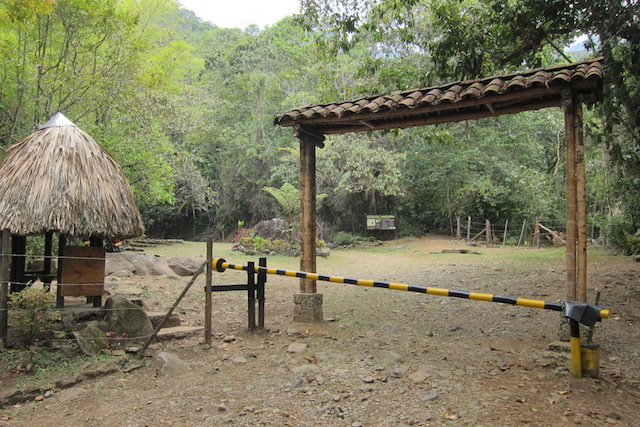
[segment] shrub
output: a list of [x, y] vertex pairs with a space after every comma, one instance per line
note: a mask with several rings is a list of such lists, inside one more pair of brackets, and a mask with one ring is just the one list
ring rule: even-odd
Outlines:
[[629, 235], [628, 238], [628, 242], [629, 250], [632, 255], [640, 254], [640, 230], [639, 228], [634, 235]]
[[349, 233], [341, 231], [337, 233], [336, 233], [334, 237], [334, 243], [338, 245], [339, 246], [345, 246], [349, 245], [354, 244], [356, 240], [356, 236], [350, 233]]
[[10, 295], [11, 304], [10, 315], [15, 319], [23, 340], [27, 344], [35, 343], [51, 330], [52, 323], [60, 319], [60, 313], [50, 310], [51, 304], [53, 300], [53, 296], [44, 289], [37, 289], [33, 287], [29, 287], [19, 292]]
[[628, 254], [631, 253], [630, 238], [633, 235], [629, 232], [632, 230], [630, 221], [624, 216], [619, 214], [617, 215], [613, 215], [609, 218], [608, 218], [603, 226], [603, 231], [606, 239], [606, 243], [619, 249]]

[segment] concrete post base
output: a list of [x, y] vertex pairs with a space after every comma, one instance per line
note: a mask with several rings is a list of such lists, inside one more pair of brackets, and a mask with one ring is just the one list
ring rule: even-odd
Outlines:
[[312, 293], [301, 293], [297, 294], [294, 294], [294, 313], [293, 322], [319, 322], [323, 321], [323, 298], [322, 294]]

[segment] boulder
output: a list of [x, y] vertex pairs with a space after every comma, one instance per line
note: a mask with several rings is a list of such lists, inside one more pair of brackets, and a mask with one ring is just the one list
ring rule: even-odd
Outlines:
[[272, 240], [283, 239], [283, 232], [289, 228], [284, 220], [277, 218], [272, 219], [259, 222], [254, 228], [255, 235], [263, 238], [267, 240]]
[[109, 349], [109, 342], [105, 332], [100, 329], [97, 325], [97, 322], [93, 321], [94, 322], [89, 322], [85, 328], [74, 332], [73, 334], [77, 341], [80, 351], [85, 354], [92, 357], [98, 355], [103, 350]]
[[176, 274], [180, 276], [193, 276], [203, 263], [193, 259], [184, 257], [175, 257], [167, 259], [167, 263], [169, 267]]
[[167, 260], [159, 257], [155, 257], [144, 254], [122, 252], [118, 253], [108, 253], [106, 258], [105, 277], [117, 272], [121, 276], [123, 271], [129, 271], [138, 276], [158, 276], [163, 275], [175, 278], [179, 277], [169, 266]]
[[185, 371], [189, 368], [189, 364], [181, 359], [175, 354], [168, 352], [160, 352], [154, 356], [150, 367], [159, 375], [170, 375], [168, 376], [179, 374]]
[[109, 330], [114, 332], [119, 336], [126, 335], [127, 340], [127, 344], [136, 343], [144, 343], [154, 330], [151, 321], [143, 309], [122, 295], [117, 294], [107, 299], [105, 306], [107, 313], [106, 318]]

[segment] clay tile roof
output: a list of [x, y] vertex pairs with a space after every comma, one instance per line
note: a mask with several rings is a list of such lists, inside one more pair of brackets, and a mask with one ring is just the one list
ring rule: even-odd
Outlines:
[[451, 83], [439, 86], [392, 92], [387, 95], [378, 95], [350, 101], [295, 108], [275, 118], [274, 124], [281, 126], [301, 125], [318, 134], [329, 134], [399, 128], [474, 119], [560, 105], [562, 89], [570, 88], [573, 93], [582, 94], [584, 102], [596, 102], [601, 96], [603, 73], [602, 58], [597, 58], [577, 63], [557, 66], [509, 75], [490, 77]]

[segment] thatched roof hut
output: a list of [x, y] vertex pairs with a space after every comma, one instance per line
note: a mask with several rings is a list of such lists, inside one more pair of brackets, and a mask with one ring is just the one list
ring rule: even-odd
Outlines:
[[0, 167], [0, 229], [9, 228], [14, 235], [39, 235], [52, 231], [71, 236], [98, 236], [104, 238], [128, 238], [142, 235], [144, 231], [139, 210], [135, 203], [133, 193], [123, 171], [112, 157], [87, 134], [58, 112], [43, 126], [9, 149]]

